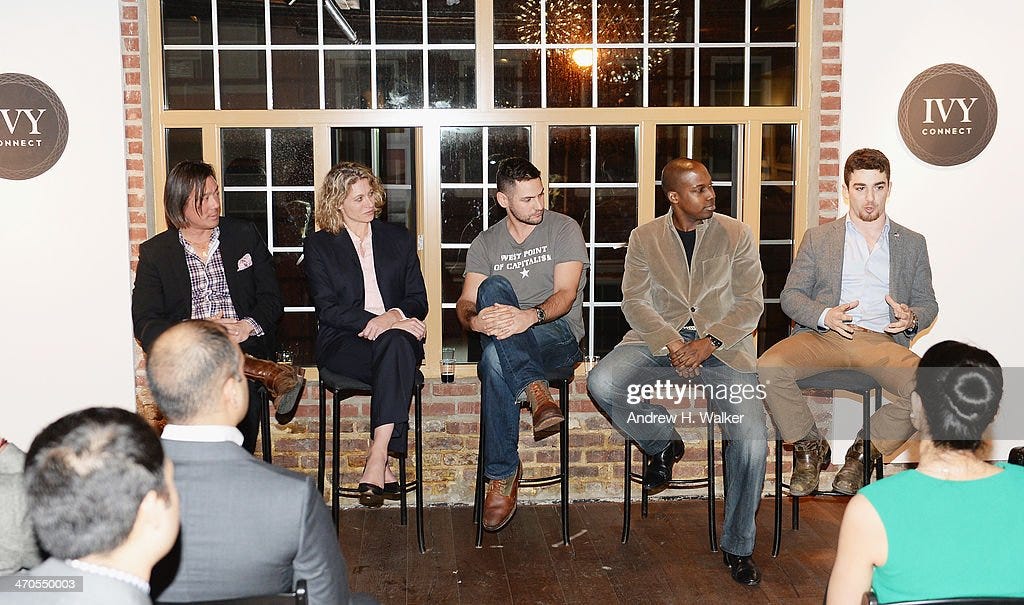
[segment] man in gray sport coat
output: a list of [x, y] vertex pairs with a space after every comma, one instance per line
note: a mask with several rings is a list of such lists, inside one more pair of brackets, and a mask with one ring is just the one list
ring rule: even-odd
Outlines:
[[156, 402], [170, 423], [163, 429], [162, 440], [165, 452], [174, 463], [181, 502], [182, 531], [174, 550], [153, 569], [153, 590], [158, 602], [181, 602], [224, 599], [291, 591], [298, 580], [306, 580], [311, 604], [375, 603], [371, 597], [349, 593], [346, 564], [339, 547], [336, 530], [311, 478], [265, 464], [237, 446], [243, 437], [235, 426], [248, 409], [248, 394], [241, 350], [217, 324], [204, 320], [191, 320], [176, 324], [157, 337], [147, 357], [147, 377]]
[[900, 448], [915, 432], [910, 420], [910, 398], [919, 357], [908, 349], [911, 339], [935, 320], [937, 310], [925, 237], [888, 219], [884, 208], [891, 186], [889, 161], [879, 150], [861, 149], [852, 153], [845, 164], [843, 192], [851, 207], [846, 217], [806, 231], [781, 295], [781, 308], [797, 323], [794, 334], [771, 347], [758, 361], [759, 380], [765, 388], [767, 405], [784, 440], [794, 444], [794, 472], [790, 483], [793, 496], [807, 495], [817, 490], [820, 470], [830, 463], [829, 443], [822, 437], [795, 381], [831, 369], [853, 369], [871, 376], [891, 395], [891, 400], [871, 417], [871, 451], [866, 456], [862, 435], [858, 435], [833, 483], [834, 490], [853, 495], [863, 484], [863, 465]]

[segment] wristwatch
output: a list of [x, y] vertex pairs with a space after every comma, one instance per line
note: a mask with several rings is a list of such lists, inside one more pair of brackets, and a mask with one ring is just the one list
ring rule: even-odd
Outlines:
[[535, 325], [543, 323], [545, 319], [545, 311], [539, 306], [534, 307], [537, 316], [537, 320]]
[[707, 334], [706, 336], [711, 342], [715, 347], [716, 349], [721, 347], [724, 343], [722, 341], [711, 334]]
[[915, 335], [918, 330], [918, 318], [916, 314], [913, 310], [910, 310], [912, 321], [909, 327], [904, 331], [907, 336], [911, 336]]

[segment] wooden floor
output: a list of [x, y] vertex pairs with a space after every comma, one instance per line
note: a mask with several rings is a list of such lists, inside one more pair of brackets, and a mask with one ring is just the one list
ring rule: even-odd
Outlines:
[[371, 593], [386, 604], [423, 603], [460, 603], [464, 604], [619, 603], [633, 605], [653, 603], [752, 603], [821, 604], [833, 560], [840, 521], [848, 498], [802, 498], [799, 531], [789, 529], [789, 499], [785, 500], [782, 549], [778, 558], [771, 557], [773, 503], [764, 499], [758, 514], [758, 537], [754, 555], [764, 577], [758, 587], [744, 587], [732, 581], [719, 553], [710, 553], [707, 535], [705, 502], [698, 500], [652, 502], [648, 519], [640, 518], [639, 503], [634, 503], [631, 539], [625, 546], [620, 541], [622, 514], [621, 503], [574, 503], [570, 509], [571, 546], [562, 546], [557, 506], [521, 506], [509, 526], [497, 534], [485, 534], [483, 548], [474, 548], [475, 535], [471, 507], [436, 507], [425, 509], [427, 554], [418, 553], [413, 510], [410, 505], [410, 526], [399, 526], [399, 509], [344, 509], [341, 514], [340, 541], [350, 569], [350, 584], [354, 590]]

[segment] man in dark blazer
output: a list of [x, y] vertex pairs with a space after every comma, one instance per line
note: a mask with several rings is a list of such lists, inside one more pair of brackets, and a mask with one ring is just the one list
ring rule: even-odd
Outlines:
[[223, 328], [202, 320], [179, 323], [165, 331], [152, 346], [147, 365], [147, 377], [157, 403], [169, 422], [161, 436], [165, 452], [174, 463], [176, 483], [181, 499], [182, 530], [174, 550], [153, 569], [153, 589], [158, 602], [185, 602], [226, 599], [290, 591], [298, 580], [306, 580], [311, 604], [373, 603], [371, 597], [349, 593], [346, 564], [340, 550], [336, 531], [312, 478], [275, 467], [248, 455], [235, 445], [242, 437], [234, 426], [248, 409], [242, 354]]
[[[134, 332], [147, 354], [158, 336], [170, 326], [187, 319], [210, 319], [224, 326], [230, 336], [248, 354], [246, 375], [267, 387], [276, 404], [278, 415], [287, 415], [293, 408], [304, 386], [301, 370], [269, 361], [275, 354], [275, 328], [283, 310], [280, 293], [270, 252], [253, 225], [248, 222], [220, 216], [220, 189], [209, 164], [187, 161], [175, 166], [168, 176], [165, 191], [165, 211], [169, 229], [141, 244], [132, 301]], [[251, 409], [239, 427], [245, 437], [244, 447], [251, 452], [255, 446], [260, 414], [255, 381], [251, 386]]]
[[843, 192], [851, 207], [846, 217], [806, 231], [781, 294], [781, 307], [797, 324], [794, 334], [771, 347], [758, 361], [759, 379], [767, 391], [766, 403], [784, 440], [794, 444], [794, 470], [790, 483], [793, 496], [805, 496], [817, 490], [820, 470], [830, 463], [830, 447], [821, 435], [795, 381], [831, 369], [852, 369], [871, 375], [893, 398], [871, 417], [871, 452], [865, 452], [863, 436], [859, 434], [833, 484], [834, 490], [851, 495], [863, 486], [863, 465], [897, 450], [916, 432], [910, 420], [910, 403], [919, 357], [907, 348], [914, 336], [933, 322], [938, 313], [925, 237], [887, 218], [885, 206], [891, 185], [889, 160], [878, 150], [862, 149], [852, 153], [845, 164]]

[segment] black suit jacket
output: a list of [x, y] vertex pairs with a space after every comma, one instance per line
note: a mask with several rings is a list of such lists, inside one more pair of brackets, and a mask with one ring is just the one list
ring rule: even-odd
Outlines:
[[[232, 303], [239, 318], [251, 317], [261, 326], [265, 334], [263, 338], [252, 336], [240, 345], [243, 350], [257, 357], [270, 358], [276, 347], [275, 335], [276, 325], [283, 311], [281, 296], [270, 252], [262, 238], [250, 222], [221, 216], [219, 248]], [[180, 242], [177, 229], [172, 228], [141, 243], [132, 300], [133, 332], [147, 354], [158, 335], [174, 324], [192, 317], [191, 288], [184, 248]], [[248, 253], [253, 265], [239, 271], [238, 263]]]
[[[344, 229], [335, 235], [321, 229], [306, 239], [304, 250], [304, 265], [319, 324], [316, 347], [316, 359], [321, 360], [337, 341], [345, 337], [358, 334], [375, 315], [364, 310], [365, 300], [362, 271], [356, 250], [349, 234]], [[403, 227], [374, 220], [371, 224], [375, 272], [382, 299], [387, 309], [398, 308], [408, 317], [425, 318], [428, 310], [425, 288], [413, 236]]]

